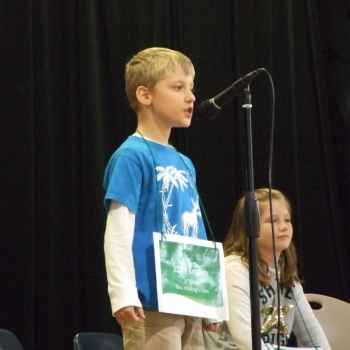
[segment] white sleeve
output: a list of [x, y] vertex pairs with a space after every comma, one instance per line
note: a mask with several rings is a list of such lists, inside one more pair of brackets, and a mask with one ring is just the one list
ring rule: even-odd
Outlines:
[[[251, 316], [250, 290], [249, 275], [249, 270], [244, 266], [239, 257], [227, 262], [226, 267], [226, 278], [228, 297], [229, 317], [229, 321], [226, 321], [233, 340], [238, 349], [252, 349], [252, 339]], [[263, 350], [268, 349], [261, 339], [261, 349]]]
[[135, 221], [135, 214], [122, 204], [111, 200], [111, 202], [107, 218], [104, 242], [104, 248], [106, 269], [107, 273], [108, 289], [112, 310], [112, 314], [124, 307], [129, 306], [141, 306], [137, 291], [132, 249]]
[[323, 331], [323, 330], [315, 316], [313, 311], [308, 301], [307, 300], [302, 287], [299, 283], [296, 283], [296, 287], [294, 291], [294, 295], [296, 302], [295, 319], [294, 317], [293, 331], [298, 340], [301, 342], [304, 347], [306, 346], [310, 347], [319, 346], [324, 350], [331, 350], [331, 348]]

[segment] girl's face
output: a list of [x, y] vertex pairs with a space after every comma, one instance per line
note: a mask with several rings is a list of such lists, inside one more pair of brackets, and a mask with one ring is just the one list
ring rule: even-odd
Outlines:
[[264, 203], [261, 210], [260, 217], [260, 237], [257, 238], [259, 253], [269, 261], [273, 258], [273, 254], [272, 231], [271, 222], [273, 220], [275, 240], [275, 247], [277, 260], [284, 249], [288, 248], [293, 235], [293, 228], [291, 222], [291, 216], [285, 202], [282, 200], [272, 200], [272, 220], [270, 214], [269, 202]]

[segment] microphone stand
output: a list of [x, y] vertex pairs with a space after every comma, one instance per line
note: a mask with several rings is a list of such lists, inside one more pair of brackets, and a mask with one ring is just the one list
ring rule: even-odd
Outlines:
[[249, 257], [249, 271], [250, 291], [251, 313], [252, 339], [252, 350], [261, 350], [261, 332], [260, 315], [259, 292], [258, 263], [258, 256], [257, 239], [260, 235], [260, 217], [258, 204], [254, 189], [253, 155], [252, 138], [251, 109], [252, 107], [249, 85], [245, 90], [244, 104], [242, 106], [245, 112], [246, 122], [246, 134], [247, 140], [246, 148], [247, 170], [247, 191], [245, 192], [244, 211], [244, 225], [245, 234], [248, 239]]

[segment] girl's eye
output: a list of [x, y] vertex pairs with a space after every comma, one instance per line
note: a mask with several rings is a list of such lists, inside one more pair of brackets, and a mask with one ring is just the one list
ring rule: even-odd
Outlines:
[[182, 88], [182, 86], [180, 85], [178, 85], [176, 86], [175, 87], [176, 90], [181, 90]]

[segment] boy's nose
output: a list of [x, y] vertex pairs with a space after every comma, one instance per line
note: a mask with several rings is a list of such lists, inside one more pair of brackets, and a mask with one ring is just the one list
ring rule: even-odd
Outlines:
[[196, 98], [195, 97], [194, 92], [193, 94], [192, 90], [189, 91], [188, 99], [189, 101], [194, 102]]

